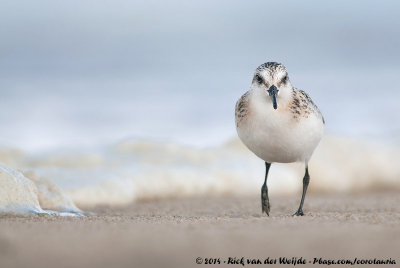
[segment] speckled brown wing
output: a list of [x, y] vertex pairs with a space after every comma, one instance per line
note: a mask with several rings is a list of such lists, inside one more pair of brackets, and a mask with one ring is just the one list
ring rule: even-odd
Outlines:
[[235, 109], [235, 118], [236, 124], [238, 127], [238, 125], [241, 121], [245, 119], [248, 114], [249, 108], [248, 110], [249, 91], [246, 92], [246, 93], [242, 95], [240, 99], [237, 101]]
[[320, 116], [323, 123], [325, 124], [325, 121], [323, 116], [316, 104], [314, 103], [307, 93], [302, 90], [300, 90], [294, 89], [292, 93], [293, 94], [290, 109], [293, 114], [294, 118], [304, 117], [306, 118], [312, 113], [314, 113]]

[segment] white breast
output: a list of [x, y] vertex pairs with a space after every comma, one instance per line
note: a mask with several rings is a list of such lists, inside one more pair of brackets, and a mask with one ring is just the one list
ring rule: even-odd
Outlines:
[[283, 163], [298, 162], [298, 161], [307, 162], [321, 139], [323, 134], [323, 123], [320, 115], [315, 113], [311, 113], [305, 116], [294, 117], [292, 112], [287, 105], [278, 105], [278, 109], [274, 110], [271, 104], [263, 99], [250, 98], [248, 105], [249, 112], [245, 119], [237, 124], [237, 131], [239, 136], [242, 141], [252, 152], [265, 161], [270, 163], [275, 162]]

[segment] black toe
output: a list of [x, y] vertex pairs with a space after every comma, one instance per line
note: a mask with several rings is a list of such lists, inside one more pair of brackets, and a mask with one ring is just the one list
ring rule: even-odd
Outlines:
[[298, 210], [295, 214], [292, 215], [294, 216], [304, 216], [304, 212], [302, 210]]

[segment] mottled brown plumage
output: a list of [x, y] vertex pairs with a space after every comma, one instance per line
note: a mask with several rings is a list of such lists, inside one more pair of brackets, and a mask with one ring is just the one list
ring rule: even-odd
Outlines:
[[322, 122], [325, 124], [325, 121], [319, 109], [315, 103], [312, 100], [307, 93], [302, 90], [298, 90], [295, 88], [293, 88], [292, 95], [292, 100], [290, 104], [290, 110], [293, 114], [294, 119], [300, 119], [298, 118], [303, 117], [308, 118], [308, 116], [312, 113], [320, 114]]
[[246, 92], [246, 93], [242, 95], [240, 99], [237, 101], [236, 106], [235, 113], [236, 123], [237, 127], [239, 123], [246, 118], [249, 112], [249, 108], [248, 101], [249, 91]]

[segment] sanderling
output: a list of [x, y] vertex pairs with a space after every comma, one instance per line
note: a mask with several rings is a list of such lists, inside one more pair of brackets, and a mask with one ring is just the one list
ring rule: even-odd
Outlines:
[[265, 180], [261, 190], [262, 211], [269, 215], [270, 205], [268, 196], [267, 177], [272, 162], [282, 163], [305, 162], [305, 174], [303, 180], [303, 190], [300, 205], [294, 216], [304, 216], [302, 209], [310, 177], [308, 171], [308, 162], [312, 154], [322, 137], [325, 121], [319, 109], [305, 92], [294, 88], [290, 82], [286, 69], [282, 64], [274, 62], [268, 62], [261, 65], [256, 69], [250, 89], [236, 102], [235, 118], [238, 135], [242, 141], [251, 151], [265, 162], [266, 169]]

